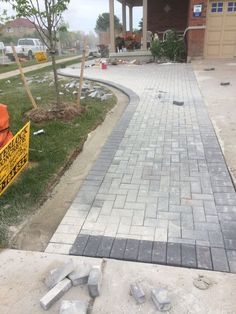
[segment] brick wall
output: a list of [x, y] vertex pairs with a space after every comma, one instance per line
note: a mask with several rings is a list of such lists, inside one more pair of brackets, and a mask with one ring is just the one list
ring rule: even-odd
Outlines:
[[[188, 0], [190, 1], [189, 10], [188, 25], [191, 26], [199, 26], [206, 25], [207, 5], [207, 0], [201, 0], [203, 1], [195, 0]], [[189, 30], [187, 34], [187, 38], [188, 54], [189, 57], [203, 57], [204, 55], [204, 45], [205, 35], [205, 31], [204, 29], [202, 30]], [[201, 4], [203, 5], [203, 9], [201, 17], [194, 17], [193, 14], [193, 8], [195, 4]]]
[[[187, 26], [188, 22], [188, 12], [189, 0], [148, 0], [148, 30], [152, 31], [153, 33], [158, 32], [162, 32], [168, 29], [175, 29], [179, 31], [184, 31]], [[165, 7], [169, 6], [169, 12], [165, 11]]]

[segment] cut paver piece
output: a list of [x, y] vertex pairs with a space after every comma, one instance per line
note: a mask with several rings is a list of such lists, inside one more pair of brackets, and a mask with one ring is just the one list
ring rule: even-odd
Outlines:
[[136, 283], [134, 283], [130, 285], [130, 292], [131, 294], [134, 298], [138, 304], [141, 304], [145, 302], [146, 300], [145, 294], [140, 284]]
[[46, 286], [50, 289], [54, 287], [54, 286], [62, 280], [72, 272], [74, 271], [74, 264], [71, 258], [70, 260], [62, 265], [62, 266], [55, 269], [51, 270], [45, 280], [45, 282]]
[[102, 275], [101, 268], [98, 266], [93, 266], [90, 272], [88, 280], [88, 288], [90, 296], [94, 298], [100, 295], [102, 280]]
[[60, 311], [59, 313], [62, 314], [86, 314], [88, 310], [88, 303], [83, 301], [77, 300], [73, 300], [67, 301], [69, 300], [63, 300], [61, 304]]
[[165, 311], [169, 311], [171, 308], [171, 304], [170, 300], [168, 296], [168, 292], [166, 289], [160, 288], [156, 288], [158, 289], [153, 289], [151, 292], [151, 296], [154, 303], [158, 311], [165, 312]]
[[173, 104], [179, 106], [183, 106], [184, 104], [184, 102], [182, 101], [173, 101]]
[[45, 310], [47, 310], [58, 300], [72, 287], [72, 284], [70, 280], [66, 278], [60, 282], [53, 288], [43, 297], [41, 298], [40, 303], [41, 307]]
[[84, 264], [80, 266], [77, 266], [75, 270], [70, 274], [69, 274], [68, 278], [72, 281], [73, 286], [84, 285], [82, 284], [87, 284], [90, 271], [91, 271], [91, 266], [87, 264]]

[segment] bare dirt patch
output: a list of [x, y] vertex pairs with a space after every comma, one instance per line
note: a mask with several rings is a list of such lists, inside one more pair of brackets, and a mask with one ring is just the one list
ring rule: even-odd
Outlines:
[[46, 108], [39, 107], [31, 110], [25, 114], [24, 118], [32, 121], [36, 123], [40, 123], [45, 121], [56, 120], [58, 119], [67, 122], [72, 120], [77, 116], [83, 113], [86, 109], [83, 107], [78, 107], [76, 104], [72, 103], [63, 103], [59, 105], [53, 104]]

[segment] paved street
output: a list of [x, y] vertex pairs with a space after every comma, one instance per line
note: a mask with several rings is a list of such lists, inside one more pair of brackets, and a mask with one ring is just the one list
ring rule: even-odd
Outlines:
[[[88, 68], [85, 73], [89, 78], [106, 80], [124, 86], [131, 97], [131, 101], [119, 122], [108, 139], [78, 194], [48, 245], [46, 252], [113, 258], [224, 271], [236, 272], [236, 194], [216, 136], [202, 97], [191, 65], [181, 64], [159, 65], [150, 64], [141, 66], [130, 66], [124, 65], [109, 67], [106, 72], [96, 68]], [[63, 69], [64, 74], [78, 76], [79, 69]], [[184, 106], [174, 105], [173, 101], [184, 102]]]

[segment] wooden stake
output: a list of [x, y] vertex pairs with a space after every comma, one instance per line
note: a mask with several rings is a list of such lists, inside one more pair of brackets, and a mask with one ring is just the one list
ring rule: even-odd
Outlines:
[[85, 63], [86, 55], [87, 38], [85, 36], [83, 46], [83, 50], [81, 66], [80, 76], [79, 87], [78, 95], [77, 100], [77, 105], [79, 109], [80, 107], [80, 100], [82, 91], [83, 79]]
[[14, 46], [12, 45], [11, 45], [13, 53], [13, 55], [17, 64], [18, 68], [20, 72], [21, 78], [23, 82], [25, 89], [32, 104], [33, 108], [37, 108], [37, 105], [33, 97], [27, 81], [24, 74], [22, 67], [17, 54]]

